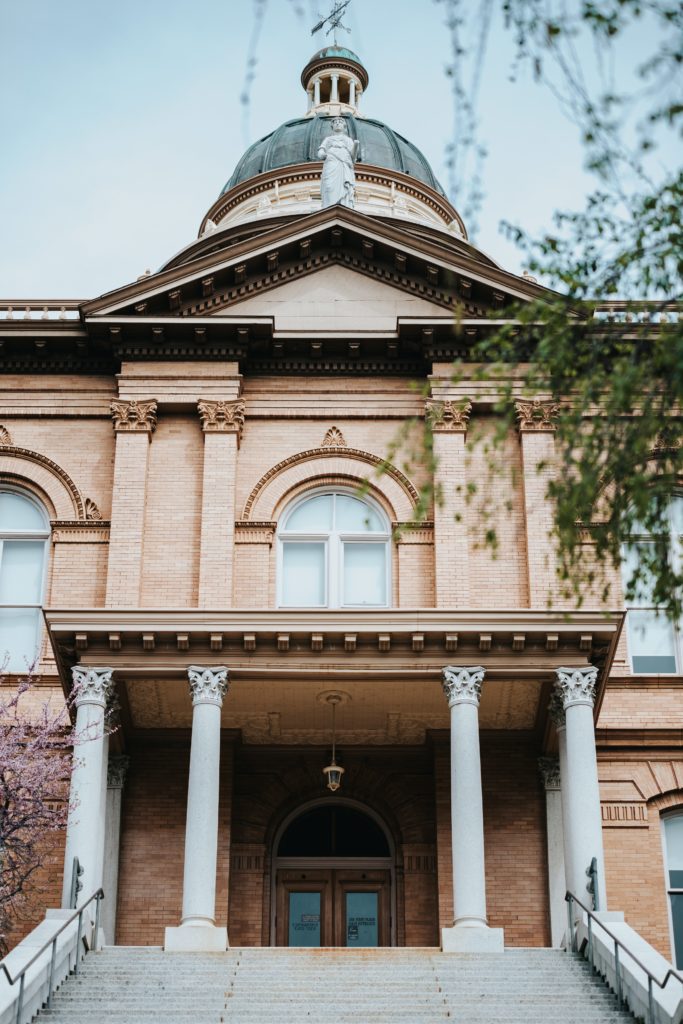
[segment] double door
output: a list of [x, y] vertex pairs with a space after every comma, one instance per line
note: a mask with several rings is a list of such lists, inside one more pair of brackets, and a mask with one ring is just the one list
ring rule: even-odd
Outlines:
[[386, 870], [365, 870], [341, 868], [327, 869], [278, 869], [276, 876], [276, 945], [295, 947], [339, 946], [353, 948], [391, 945], [390, 898], [390, 872]]

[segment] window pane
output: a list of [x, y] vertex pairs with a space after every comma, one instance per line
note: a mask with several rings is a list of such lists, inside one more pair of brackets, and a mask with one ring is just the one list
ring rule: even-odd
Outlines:
[[[653, 542], [644, 541], [630, 544], [623, 549], [622, 566], [622, 572], [625, 589], [634, 577], [639, 565], [644, 565], [645, 556], [652, 560], [656, 548]], [[653, 580], [651, 573], [647, 573], [637, 580], [635, 594], [628, 600], [635, 605], [649, 605], [653, 604], [652, 594]], [[661, 551], [662, 561], [665, 557], [665, 551], [663, 547]]]
[[386, 605], [386, 543], [344, 543], [343, 600], [345, 605]]
[[679, 969], [683, 967], [683, 894], [673, 894], [670, 896], [671, 904], [672, 923], [674, 936], [674, 959], [676, 965]]
[[674, 650], [674, 638], [672, 624], [665, 616], [653, 610], [631, 610], [627, 613], [629, 647], [632, 659], [633, 671], [637, 673], [676, 673], [676, 662]]
[[321, 892], [289, 892], [289, 926], [288, 943], [290, 947], [319, 947], [321, 943]]
[[675, 495], [672, 499], [671, 504], [671, 516], [673, 533], [680, 535], [683, 535], [683, 496], [679, 495]]
[[39, 625], [40, 613], [39, 609], [16, 609], [0, 608], [0, 664], [10, 671], [23, 672], [34, 662], [38, 652]]
[[378, 947], [378, 892], [346, 892], [346, 946], [351, 947]]
[[0, 530], [13, 530], [32, 531], [37, 530], [44, 533], [47, 529], [47, 523], [37, 506], [28, 499], [12, 492], [0, 492]]
[[340, 532], [382, 532], [386, 529], [376, 511], [367, 504], [359, 499], [346, 495], [339, 494], [336, 498], [336, 512], [335, 529]]
[[303, 532], [317, 533], [328, 532], [332, 527], [332, 507], [333, 495], [316, 495], [301, 504], [290, 514], [283, 529]]
[[665, 819], [665, 827], [667, 866], [670, 875], [678, 875], [677, 880], [670, 878], [670, 885], [675, 888], [683, 888], [683, 814], [675, 817]]
[[0, 564], [0, 603], [11, 604], [39, 604], [42, 597], [42, 575], [45, 544], [41, 541], [4, 541], [2, 547], [2, 560]]
[[291, 543], [283, 543], [283, 566], [282, 599], [284, 605], [306, 607], [325, 605], [325, 543]]

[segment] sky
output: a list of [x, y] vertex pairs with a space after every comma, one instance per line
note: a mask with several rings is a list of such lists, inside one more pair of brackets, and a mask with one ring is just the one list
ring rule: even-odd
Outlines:
[[[197, 235], [199, 225], [247, 146], [283, 122], [306, 112], [306, 98], [299, 80], [302, 68], [325, 40], [310, 33], [319, 11], [326, 14], [329, 0], [267, 0], [258, 43], [253, 51], [254, 0], [6, 0], [0, 0], [0, 298], [87, 299], [129, 282], [148, 269], [155, 270]], [[500, 220], [512, 221], [535, 233], [549, 227], [555, 210], [577, 208], [590, 185], [576, 128], [563, 117], [549, 92], [525, 75], [510, 81], [510, 42], [501, 24], [495, 22], [481, 86], [479, 133], [489, 152], [482, 178], [484, 196], [476, 244], [513, 273], [523, 269], [521, 254], [500, 232]], [[338, 39], [360, 55], [371, 77], [362, 107], [419, 146], [445, 187], [448, 181], [445, 151], [452, 134], [453, 106], [445, 68], [451, 58], [442, 5], [432, 0], [352, 0], [347, 22], [352, 31]], [[249, 52], [257, 56], [248, 108], [241, 101]]]

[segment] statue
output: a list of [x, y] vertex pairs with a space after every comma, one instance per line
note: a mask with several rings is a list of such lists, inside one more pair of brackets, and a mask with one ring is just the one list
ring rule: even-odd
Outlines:
[[359, 143], [349, 137], [344, 119], [336, 116], [332, 122], [332, 133], [324, 139], [318, 151], [318, 158], [324, 161], [321, 180], [321, 195], [323, 208], [339, 204], [350, 208], [354, 208], [355, 181], [354, 162], [357, 156]]

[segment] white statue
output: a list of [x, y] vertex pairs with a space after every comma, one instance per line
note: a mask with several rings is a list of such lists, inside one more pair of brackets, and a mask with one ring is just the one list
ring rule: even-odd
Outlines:
[[318, 151], [318, 158], [324, 161], [321, 180], [321, 195], [323, 208], [339, 204], [350, 208], [354, 208], [355, 192], [355, 182], [354, 161], [357, 156], [359, 143], [349, 137], [344, 119], [336, 116], [332, 122], [332, 133], [324, 139]]

